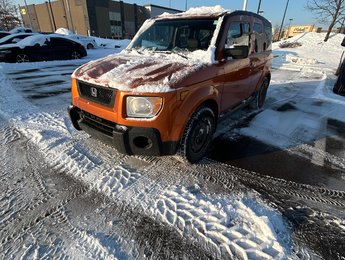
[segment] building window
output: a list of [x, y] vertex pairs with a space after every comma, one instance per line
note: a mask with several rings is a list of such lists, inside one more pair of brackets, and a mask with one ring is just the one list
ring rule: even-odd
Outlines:
[[122, 32], [122, 28], [121, 13], [117, 12], [109, 12], [109, 16], [110, 24], [111, 33], [112, 37], [117, 38], [123, 38]]

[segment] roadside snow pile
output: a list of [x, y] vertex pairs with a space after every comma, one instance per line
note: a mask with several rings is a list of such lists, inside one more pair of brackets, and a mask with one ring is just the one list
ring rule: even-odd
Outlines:
[[106, 48], [110, 48], [123, 49], [127, 47], [131, 40], [127, 39], [120, 40], [112, 39], [108, 39], [96, 37], [90, 36], [95, 39], [98, 46], [101, 47]]
[[[276, 57], [279, 55], [280, 59], [274, 59], [274, 67], [278, 66], [279, 67], [283, 65], [286, 61], [301, 65], [310, 64], [316, 64], [314, 61], [315, 59], [317, 61], [317, 67], [321, 69], [328, 68], [326, 69], [332, 68], [336, 69], [339, 63], [340, 58], [341, 54], [344, 49], [345, 48], [340, 45], [345, 35], [341, 34], [331, 34], [329, 39], [326, 43], [324, 40], [326, 33], [321, 33], [312, 32], [308, 33], [304, 33], [291, 38], [286, 41], [285, 40], [285, 44], [292, 44], [297, 42], [303, 45], [297, 48], [287, 47], [289, 48], [280, 48], [280, 46], [283, 42], [277, 42], [273, 43], [273, 52]], [[299, 58], [308, 59], [307, 63], [302, 62], [302, 64], [298, 63], [295, 59], [287, 60], [283, 57], [289, 54], [292, 54], [299, 57]], [[312, 63], [308, 63], [312, 60], [310, 59], [314, 59]]]
[[286, 55], [286, 60], [293, 63], [301, 65], [309, 65], [316, 64], [318, 61], [316, 59], [310, 58], [302, 58], [291, 54], [287, 54], [289, 55]]
[[302, 46], [303, 45], [299, 42], [289, 42], [285, 41], [279, 44], [279, 48], [294, 48]]

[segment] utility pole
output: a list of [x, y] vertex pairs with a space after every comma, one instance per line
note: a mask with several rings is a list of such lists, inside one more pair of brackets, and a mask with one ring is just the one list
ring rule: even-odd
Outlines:
[[51, 2], [52, 1], [48, 0], [49, 4], [50, 11], [52, 15], [53, 24], [54, 28], [54, 32], [55, 32], [57, 28], [56, 29], [56, 25], [53, 11], [52, 7]]
[[285, 18], [289, 2], [289, 0], [287, 0], [287, 1], [283, 17], [280, 29], [279, 31], [278, 40], [279, 41], [281, 37], [281, 34]]
[[75, 34], [75, 32], [73, 22], [71, 13], [69, 4], [69, 0], [65, 0], [66, 4], [67, 10], [69, 14], [70, 22], [71, 20], [72, 33]]
[[188, 3], [188, 1], [186, 0], [185, 3], [185, 11], [187, 11]]
[[246, 11], [247, 7], [247, 0], [244, 0], [243, 5], [243, 10]]

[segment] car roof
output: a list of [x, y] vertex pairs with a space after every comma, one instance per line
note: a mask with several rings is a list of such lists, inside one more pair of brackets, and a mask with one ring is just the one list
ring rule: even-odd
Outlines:
[[172, 14], [165, 13], [161, 15], [151, 18], [154, 20], [158, 21], [162, 20], [179, 19], [215, 19], [219, 18], [223, 16], [227, 17], [237, 15], [248, 15], [253, 16], [263, 21], [264, 25], [269, 26], [271, 26], [271, 24], [267, 19], [262, 16], [255, 13], [249, 11], [235, 10], [226, 10], [222, 8], [212, 7], [200, 7], [198, 8], [192, 8], [185, 12]]

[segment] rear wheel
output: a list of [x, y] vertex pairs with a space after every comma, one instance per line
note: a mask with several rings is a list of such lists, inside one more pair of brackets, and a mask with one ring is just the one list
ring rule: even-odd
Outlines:
[[345, 88], [345, 59], [342, 63], [341, 67], [340, 65], [339, 73], [338, 77], [333, 89], [333, 92], [337, 94], [342, 94], [344, 92]]
[[73, 51], [71, 54], [71, 58], [74, 59], [80, 59], [81, 57], [80, 53], [77, 51]]
[[88, 48], [86, 49], [93, 49], [94, 48], [93, 44], [89, 43], [89, 45], [88, 43], [86, 47]]
[[250, 107], [254, 109], [258, 109], [262, 108], [265, 102], [266, 97], [267, 93], [267, 91], [269, 84], [269, 80], [266, 78], [265, 78], [258, 92], [256, 93], [255, 98], [251, 104], [250, 103]]
[[215, 116], [213, 111], [208, 107], [202, 106], [195, 111], [192, 116], [186, 127], [184, 134], [181, 140], [180, 147], [179, 155], [191, 163], [195, 163], [201, 160], [206, 153], [211, 143], [215, 129]]
[[30, 60], [27, 54], [21, 53], [23, 54], [17, 54], [16, 58], [16, 62], [21, 63], [25, 62], [29, 62]]

